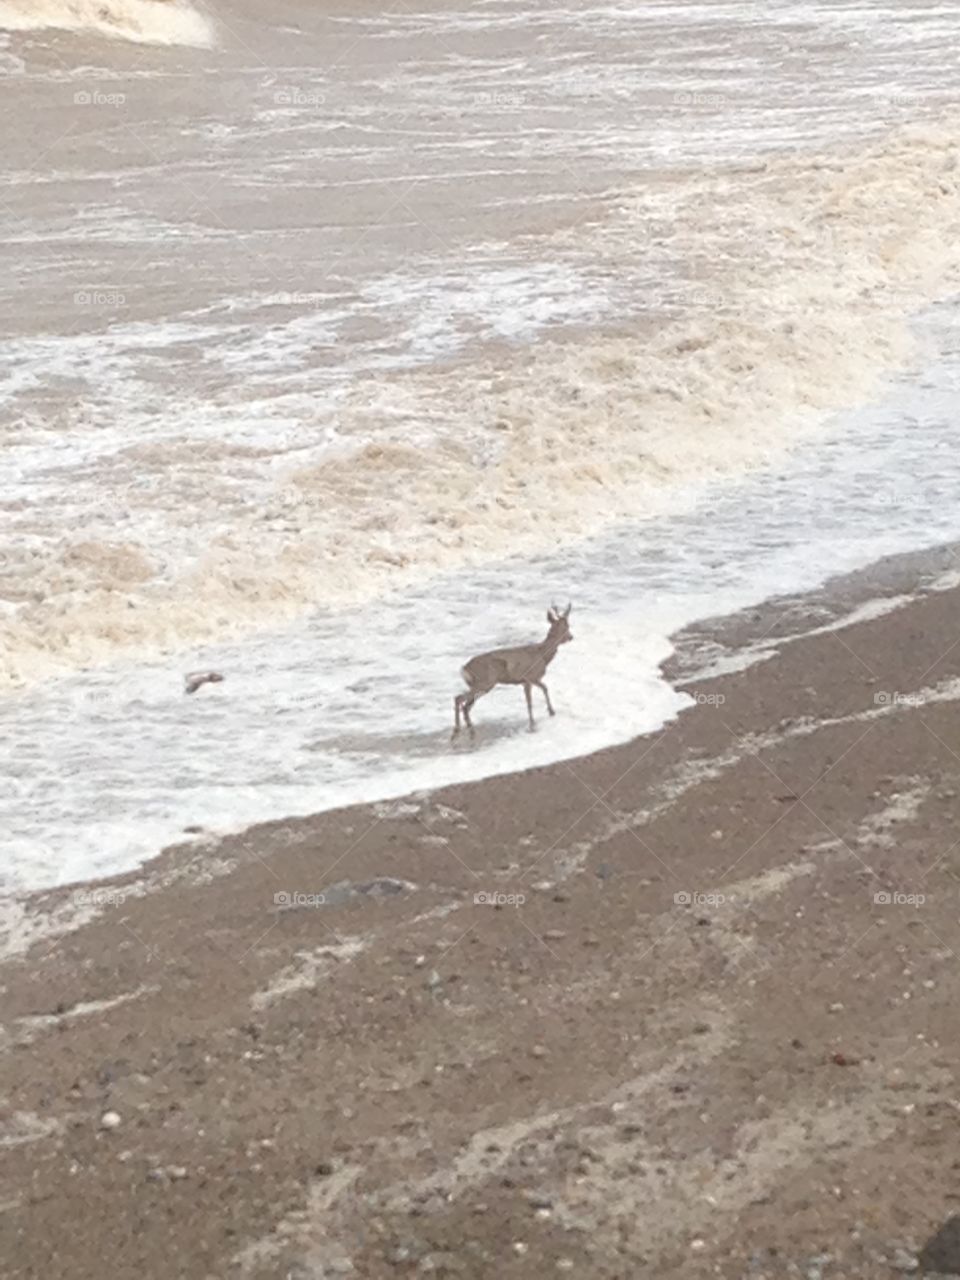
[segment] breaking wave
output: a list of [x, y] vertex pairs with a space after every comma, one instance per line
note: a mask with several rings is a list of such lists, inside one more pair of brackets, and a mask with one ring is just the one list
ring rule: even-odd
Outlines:
[[[833, 411], [867, 401], [885, 376], [906, 366], [915, 353], [909, 320], [926, 303], [956, 291], [960, 277], [960, 173], [954, 121], [900, 131], [878, 143], [702, 173], [662, 175], [619, 198], [606, 220], [557, 234], [591, 240], [594, 254], [615, 264], [669, 240], [675, 265], [641, 321], [432, 368], [356, 380], [337, 409], [337, 446], [317, 463], [279, 471], [268, 505], [233, 506], [226, 526], [211, 521], [202, 554], [174, 573], [146, 540], [89, 538], [31, 551], [18, 576], [31, 587], [0, 627], [1, 677], [12, 683], [109, 659], [122, 652], [178, 648], [293, 617], [310, 607], [356, 602], [439, 572], [545, 550], [684, 503], [695, 488], [763, 466], [823, 429]], [[180, 465], [184, 523], [200, 510], [206, 477], [199, 457], [195, 468]], [[132, 483], [143, 460], [133, 445], [125, 461]]]
[[56, 29], [85, 32], [147, 44], [208, 46], [214, 43], [214, 31], [209, 21], [196, 10], [176, 0], [0, 0], [0, 29], [17, 30]]

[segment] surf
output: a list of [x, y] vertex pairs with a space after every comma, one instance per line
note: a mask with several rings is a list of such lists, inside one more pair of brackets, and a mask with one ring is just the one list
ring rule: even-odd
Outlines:
[[51, 29], [87, 33], [144, 44], [206, 47], [215, 44], [214, 26], [200, 12], [179, 0], [0, 0], [0, 30], [19, 31]]
[[[653, 176], [645, 187], [622, 191], [603, 219], [540, 239], [537, 254], [549, 261], [575, 235], [578, 255], [631, 268], [659, 244], [659, 288], [620, 323], [490, 351], [476, 344], [442, 365], [349, 377], [327, 408], [321, 392], [288, 463], [265, 434], [250, 441], [276, 464], [251, 474], [251, 449], [210, 440], [208, 416], [195, 442], [181, 402], [162, 442], [143, 438], [127, 417], [126, 441], [110, 458], [115, 484], [127, 486], [122, 537], [88, 528], [79, 543], [58, 536], [21, 552], [30, 597], [0, 624], [0, 680], [12, 685], [110, 661], [123, 652], [156, 655], [293, 620], [314, 608], [353, 606], [441, 574], [572, 544], [622, 523], [682, 509], [707, 483], [739, 479], [825, 432], [838, 411], [864, 404], [918, 355], [909, 321], [920, 309], [960, 288], [960, 246], [951, 232], [960, 218], [960, 175], [955, 120], [911, 127], [878, 141], [695, 173]], [[162, 472], [165, 504], [183, 487], [183, 509], [196, 506], [198, 444], [217, 461], [209, 482], [230, 498], [227, 482], [242, 477], [244, 503], [206, 505], [193, 527], [195, 545], [185, 557], [167, 544], [144, 479]], [[95, 339], [101, 375], [114, 357], [119, 373], [136, 368], [143, 326], [117, 326]], [[224, 375], [236, 382], [237, 344], [226, 328]], [[203, 351], [208, 369], [219, 360], [216, 332], [205, 326]], [[30, 369], [29, 343], [18, 352], [18, 377]], [[116, 406], [122, 418], [137, 399], [129, 389]], [[38, 347], [38, 379], [51, 353]], [[248, 399], [251, 369], [240, 385]]]

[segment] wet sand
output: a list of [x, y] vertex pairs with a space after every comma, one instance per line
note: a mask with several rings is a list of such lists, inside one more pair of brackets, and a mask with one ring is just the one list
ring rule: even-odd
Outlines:
[[[697, 704], [661, 732], [580, 760], [398, 801], [265, 825], [219, 842], [196, 834], [137, 875], [43, 895], [27, 905], [36, 942], [4, 965], [1, 1246], [8, 1277], [221, 1278], [453, 1276], [484, 1277], [881, 1277], [951, 1265], [926, 1243], [960, 1207], [954, 1169], [958, 1132], [960, 787], [960, 591], [933, 591], [884, 616], [787, 642], [861, 598], [897, 594], [920, 573], [916, 558], [882, 566], [805, 601], [781, 602], [682, 636], [671, 674], [676, 681], [749, 638], [772, 651], [752, 669], [687, 684]], [[922, 560], [927, 572], [955, 564], [949, 549]], [[81, 912], [95, 917], [59, 937], [51, 930]]]

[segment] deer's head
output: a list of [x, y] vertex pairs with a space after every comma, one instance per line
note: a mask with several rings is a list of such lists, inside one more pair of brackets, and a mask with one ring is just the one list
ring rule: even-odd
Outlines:
[[559, 610], [556, 606], [552, 606], [548, 609], [547, 618], [550, 628], [548, 640], [557, 645], [571, 641], [573, 637], [568, 620], [572, 605], [568, 604], [565, 610]]

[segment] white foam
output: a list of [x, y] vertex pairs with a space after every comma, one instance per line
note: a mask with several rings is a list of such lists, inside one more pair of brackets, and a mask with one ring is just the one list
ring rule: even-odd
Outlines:
[[124, 39], [144, 44], [208, 46], [214, 43], [214, 29], [205, 17], [181, 0], [0, 0], [0, 27], [13, 31], [50, 29], [91, 32], [101, 36]]
[[[451, 746], [452, 701], [463, 656], [451, 640], [424, 668], [422, 643], [413, 634], [397, 645], [390, 674], [383, 668], [375, 639], [352, 630], [353, 661], [345, 666], [341, 655], [317, 665], [314, 637], [308, 631], [286, 635], [281, 663], [272, 645], [220, 655], [227, 682], [187, 699], [171, 666], [131, 667], [100, 678], [62, 682], [54, 698], [31, 698], [18, 707], [44, 743], [60, 718], [64, 746], [57, 797], [49, 796], [49, 778], [33, 748], [16, 768], [8, 755], [13, 792], [5, 849], [7, 883], [55, 884], [113, 872], [141, 861], [193, 823], [220, 833], [275, 815], [299, 813], [404, 793], [436, 784], [510, 772], [601, 747], [616, 736], [625, 714], [637, 732], [653, 729], [690, 701], [660, 680], [657, 665], [671, 650], [666, 640], [635, 625], [586, 618], [577, 631], [585, 663], [559, 657], [551, 674], [560, 713], [552, 720], [537, 706], [538, 733], [529, 735], [521, 691], [497, 691], [477, 707], [478, 743]], [[242, 753], [237, 750], [237, 712], [244, 720]], [[47, 817], [43, 836], [35, 823], [42, 805]], [[368, 767], [376, 760], [379, 777], [372, 790]], [[154, 760], [160, 773], [144, 774], [147, 759]]]
[[[806, 590], [879, 557], [960, 536], [960, 460], [948, 444], [960, 387], [960, 312], [943, 308], [929, 317], [930, 332], [947, 354], [915, 380], [902, 382], [877, 408], [851, 416], [830, 437], [781, 468], [709, 494], [680, 514], [623, 528], [550, 556], [451, 575], [356, 610], [320, 613], [308, 622], [242, 642], [206, 647], [182, 662], [124, 663], [42, 687], [0, 704], [0, 734], [7, 791], [0, 801], [9, 887], [50, 884], [128, 869], [195, 823], [214, 833], [269, 819], [524, 769], [571, 757], [656, 729], [693, 703], [698, 690], [673, 691], [658, 673], [676, 627], [794, 590]], [[538, 636], [541, 610], [551, 597], [574, 599], [574, 643], [562, 649], [547, 677], [559, 715], [551, 720], [537, 703], [538, 730], [528, 734], [521, 692], [500, 689], [476, 705], [477, 743], [449, 744], [458, 668], [472, 651]], [[181, 671], [195, 667], [221, 669], [227, 681], [184, 697]], [[869, 619], [903, 603], [887, 597], [825, 627]], [[583, 786], [584, 808], [596, 800]]]
[[[760, 467], [824, 429], [831, 411], [867, 398], [888, 372], [916, 355], [907, 324], [911, 310], [957, 286], [960, 249], [945, 230], [960, 205], [956, 144], [948, 128], [897, 134], [870, 148], [686, 178], [625, 195], [616, 210], [592, 224], [550, 237], [556, 261], [493, 268], [488, 259], [415, 277], [396, 271], [358, 289], [352, 304], [334, 289], [325, 310], [309, 306], [289, 319], [206, 310], [187, 323], [112, 325], [103, 333], [13, 343], [9, 381], [28, 406], [8, 449], [13, 461], [0, 500], [30, 512], [12, 526], [14, 586], [28, 600], [2, 629], [8, 654], [0, 674], [13, 684], [134, 651], [146, 655], [297, 617], [312, 607], [359, 602], [436, 575], [596, 535], [618, 521], [677, 509], [698, 486]], [[611, 294], [568, 268], [564, 255], [572, 245], [631, 270], [639, 250], [659, 285], [642, 290], [640, 268], [630, 281], [646, 310], [610, 331], [519, 349], [465, 347], [461, 364], [434, 367], [469, 337], [515, 340], [554, 322], [596, 322]], [[341, 365], [369, 373], [338, 385], [320, 363], [338, 357], [350, 326], [386, 315], [399, 326], [392, 336], [354, 339]], [[88, 389], [57, 417], [29, 405], [51, 374]], [[676, 260], [683, 239], [714, 264], [705, 284], [686, 279]], [[651, 258], [644, 236], [669, 221], [673, 233]], [[76, 547], [58, 539], [64, 517], [82, 531]]]

